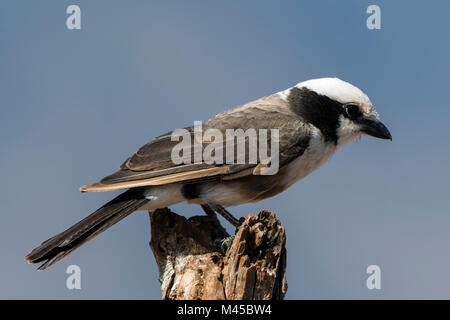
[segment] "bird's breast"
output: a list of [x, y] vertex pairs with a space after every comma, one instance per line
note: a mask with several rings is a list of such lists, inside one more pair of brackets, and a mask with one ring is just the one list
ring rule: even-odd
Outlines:
[[336, 151], [337, 150], [336, 145], [332, 142], [325, 142], [320, 134], [314, 134], [311, 139], [308, 147], [302, 155], [284, 167], [280, 173], [282, 176], [281, 183], [287, 187], [302, 179], [317, 169], [329, 160]]

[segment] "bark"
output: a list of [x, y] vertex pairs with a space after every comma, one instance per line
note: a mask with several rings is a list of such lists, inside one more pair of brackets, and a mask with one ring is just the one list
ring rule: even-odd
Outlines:
[[163, 299], [175, 300], [190, 299], [208, 300], [225, 299], [261, 300], [278, 299], [283, 299], [287, 289], [285, 272], [286, 268], [285, 230], [273, 212], [262, 210], [256, 215], [252, 214], [247, 217], [234, 236], [230, 237], [220, 223], [215, 215], [209, 215], [197, 216], [187, 219], [172, 212], [168, 209], [159, 209], [150, 213], [151, 229], [151, 238], [150, 245], [158, 265]]

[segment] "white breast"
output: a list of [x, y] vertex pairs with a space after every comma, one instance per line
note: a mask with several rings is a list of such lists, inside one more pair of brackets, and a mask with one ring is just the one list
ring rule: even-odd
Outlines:
[[321, 133], [318, 129], [313, 129], [312, 135], [309, 146], [303, 154], [303, 155], [291, 162], [285, 169], [285, 173], [283, 176], [282, 184], [289, 186], [305, 177], [328, 161], [337, 150], [336, 145], [332, 142], [325, 142]]

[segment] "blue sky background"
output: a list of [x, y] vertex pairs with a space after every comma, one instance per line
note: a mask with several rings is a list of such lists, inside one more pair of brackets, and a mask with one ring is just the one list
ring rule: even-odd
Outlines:
[[[113, 299], [160, 299], [156, 265], [149, 248], [149, 225], [147, 212], [137, 212], [46, 271], [38, 273], [22, 260], [31, 248], [79, 220], [118, 193], [79, 194], [78, 187], [113, 172], [128, 155], [157, 135], [210, 117], [224, 110], [286, 88], [306, 79], [328, 76], [337, 76], [358, 86], [368, 94], [384, 122], [391, 130], [393, 142], [364, 138], [345, 147], [326, 165], [282, 194], [259, 203], [230, 208], [237, 217], [263, 209], [274, 210], [287, 229], [289, 299], [339, 299], [450, 298], [449, 125], [449, 101], [450, 45], [448, 33], [448, 1], [150, 1], [37, 1], [3, 0], [0, 12], [0, 160], [1, 170], [0, 197], [0, 298]], [[373, 31], [366, 29], [366, 8], [371, 4], [380, 5], [382, 14], [382, 29]], [[66, 267], [72, 264], [80, 265], [82, 274], [82, 289], [69, 291], [66, 287]], [[82, 29], [71, 31], [66, 28], [66, 7], [78, 3], [82, 12]], [[373, 264], [379, 265], [382, 272], [382, 290], [366, 289], [366, 267]], [[174, 207], [174, 211], [187, 216], [201, 213], [199, 206], [182, 204]]]

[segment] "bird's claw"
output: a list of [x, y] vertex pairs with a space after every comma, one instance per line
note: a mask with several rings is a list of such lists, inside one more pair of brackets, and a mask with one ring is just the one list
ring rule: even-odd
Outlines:
[[225, 255], [227, 251], [232, 244], [234, 240], [235, 236], [233, 236], [235, 235], [231, 236], [221, 239], [220, 242], [219, 246], [221, 253]]

